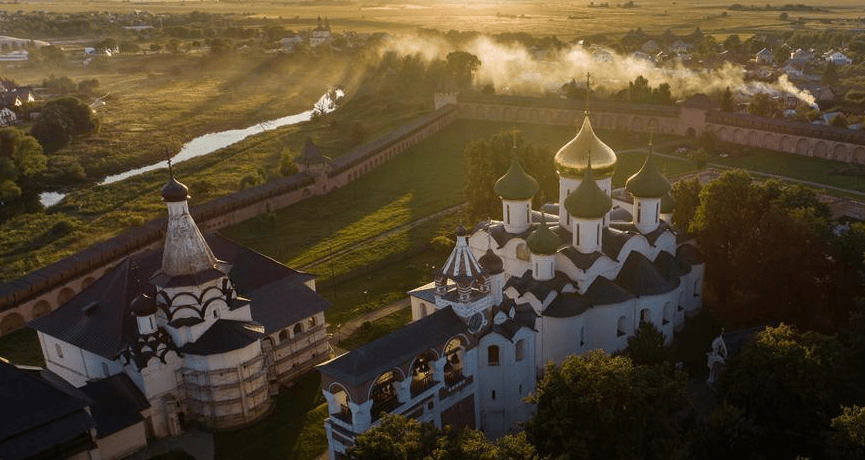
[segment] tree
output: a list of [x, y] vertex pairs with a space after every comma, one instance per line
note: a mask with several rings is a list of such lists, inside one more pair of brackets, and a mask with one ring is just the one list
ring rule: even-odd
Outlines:
[[721, 403], [705, 418], [699, 421], [694, 431], [690, 435], [690, 448], [693, 458], [705, 460], [727, 460], [735, 458], [754, 458], [752, 455], [759, 443], [758, 428], [752, 419], [746, 416], [744, 410], [726, 403]]
[[733, 112], [735, 108], [734, 100], [729, 86], [726, 87], [721, 99], [721, 110], [725, 112]]
[[697, 177], [692, 179], [679, 181], [673, 184], [670, 193], [675, 202], [672, 219], [674, 224], [679, 228], [686, 230], [690, 228], [697, 209], [700, 203], [700, 197], [701, 185]]
[[847, 128], [848, 124], [847, 117], [843, 113], [839, 113], [839, 114], [832, 118], [830, 122], [831, 126], [843, 128]]
[[530, 460], [539, 458], [532, 445], [527, 442], [524, 434], [508, 435], [493, 443], [489, 442], [481, 431], [470, 429], [464, 429], [454, 432], [449, 427], [439, 430], [433, 424], [425, 423], [399, 415], [385, 414], [379, 425], [368, 430], [359, 436], [355, 445], [346, 452], [346, 457], [353, 460], [408, 460], [417, 459], [440, 460]]
[[632, 336], [628, 338], [628, 346], [624, 352], [635, 364], [654, 365], [671, 362], [673, 358], [672, 350], [665, 348], [665, 336], [653, 323], [645, 321], [641, 321], [637, 332]]
[[837, 415], [846, 395], [851, 395], [850, 376], [842, 345], [834, 336], [827, 336], [812, 332], [800, 333], [793, 327], [782, 324], [776, 328], [768, 327], [728, 362], [719, 382], [719, 392], [724, 402], [743, 409], [747, 417], [751, 417], [760, 429], [759, 452], [767, 458], [794, 458], [798, 455], [814, 458], [822, 456], [822, 447], [818, 434], [829, 427], [830, 420]]
[[766, 93], [756, 93], [752, 98], [747, 107], [748, 113], [752, 115], [772, 118], [773, 117], [779, 117], [782, 112], [782, 104], [780, 100], [774, 98], [770, 95]]
[[46, 153], [52, 153], [68, 145], [74, 138], [91, 134], [98, 132], [99, 122], [88, 105], [74, 97], [64, 97], [50, 101], [43, 107], [39, 117], [31, 129], [31, 134], [38, 140]]
[[628, 93], [628, 100], [632, 103], [645, 103], [650, 99], [651, 93], [651, 89], [648, 84], [648, 80], [640, 74], [633, 82], [629, 82]]
[[470, 53], [463, 51], [452, 51], [446, 57], [446, 66], [457, 85], [458, 89], [468, 89], [472, 84], [474, 78], [474, 74], [482, 63], [478, 57]]
[[700, 203], [696, 210], [689, 230], [697, 235], [699, 245], [706, 259], [708, 279], [717, 290], [723, 304], [734, 286], [740, 285], [743, 281], [740, 276], [746, 268], [741, 264], [740, 243], [753, 234], [754, 225], [766, 210], [767, 205], [757, 191], [751, 187], [751, 178], [744, 170], [725, 171], [718, 179], [701, 188], [700, 195]]
[[41, 146], [33, 137], [24, 133], [16, 128], [0, 128], [0, 221], [23, 210], [28, 190], [35, 193], [35, 177], [46, 169], [47, 159], [43, 154]]
[[836, 65], [830, 61], [826, 66], [821, 77], [821, 81], [825, 84], [830, 85], [837, 85], [839, 81], [839, 78]]
[[664, 366], [637, 365], [625, 356], [610, 357], [600, 350], [595, 350], [586, 355], [568, 357], [558, 366], [550, 364], [538, 386], [536, 395], [531, 398], [538, 409], [525, 427], [527, 437], [542, 456], [576, 459], [667, 459], [677, 457], [683, 447], [678, 433], [677, 414], [687, 406], [684, 375], [680, 373], [673, 374]]
[[[462, 152], [468, 157], [469, 169], [469, 180], [464, 190], [468, 205], [468, 215], [473, 218], [501, 217], [500, 199], [493, 190], [495, 182], [509, 169], [511, 155], [514, 153], [514, 133], [510, 131], [503, 131], [486, 140], [471, 141]], [[557, 195], [557, 179], [553, 158], [546, 150], [536, 148], [531, 145], [525, 145], [522, 136], [517, 132], [517, 150], [526, 172], [537, 180], [542, 189], [536, 194], [533, 204], [538, 205]]]
[[842, 413], [831, 421], [832, 432], [830, 433], [827, 448], [828, 457], [834, 460], [856, 460], [865, 458], [865, 407], [855, 406], [851, 407], [844, 407]]

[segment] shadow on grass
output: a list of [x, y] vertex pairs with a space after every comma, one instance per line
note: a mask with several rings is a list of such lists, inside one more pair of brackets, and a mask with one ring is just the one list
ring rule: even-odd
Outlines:
[[214, 433], [216, 459], [221, 460], [248, 459], [295, 459], [302, 460], [315, 458], [326, 449], [327, 442], [323, 424], [327, 414], [327, 407], [320, 389], [320, 373], [313, 371], [296, 380], [292, 388], [282, 388], [275, 402], [275, 409], [267, 418], [249, 427], [234, 431]]

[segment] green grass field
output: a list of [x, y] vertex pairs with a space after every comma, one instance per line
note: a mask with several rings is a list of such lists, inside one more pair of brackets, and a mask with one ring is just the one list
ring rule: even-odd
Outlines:
[[29, 328], [23, 328], [14, 332], [3, 335], [0, 339], [0, 356], [14, 364], [41, 367], [45, 366], [44, 360], [36, 331]]
[[350, 336], [343, 339], [339, 342], [339, 347], [348, 350], [352, 350], [386, 335], [408, 323], [411, 319], [411, 308], [405, 308], [374, 321], [365, 323]]

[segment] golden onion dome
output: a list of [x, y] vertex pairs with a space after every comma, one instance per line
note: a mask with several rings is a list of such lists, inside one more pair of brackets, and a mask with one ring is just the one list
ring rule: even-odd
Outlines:
[[594, 178], [601, 178], [611, 177], [615, 170], [617, 159], [615, 152], [594, 134], [588, 114], [586, 114], [583, 124], [576, 137], [561, 148], [555, 156], [555, 162], [556, 168], [560, 175], [578, 179], [583, 177], [590, 155]]

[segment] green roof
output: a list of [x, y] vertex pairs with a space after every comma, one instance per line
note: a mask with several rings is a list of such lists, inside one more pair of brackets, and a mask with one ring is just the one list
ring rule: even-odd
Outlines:
[[612, 202], [611, 197], [598, 186], [593, 177], [591, 165], [591, 161], [589, 158], [588, 166], [585, 170], [583, 178], [579, 185], [574, 191], [569, 194], [564, 203], [565, 208], [573, 217], [595, 219], [602, 218], [612, 207]]
[[654, 198], [660, 198], [670, 190], [670, 183], [660, 172], [655, 164], [651, 149], [641, 169], [627, 180], [626, 185], [626, 190], [635, 197]]
[[514, 155], [511, 160], [510, 167], [506, 174], [497, 180], [494, 186], [495, 193], [503, 199], [510, 200], [527, 200], [532, 198], [539, 190], [539, 184], [534, 178], [527, 174], [522, 167], [518, 158]]
[[530, 234], [526, 240], [527, 245], [531, 252], [535, 254], [546, 255], [551, 255], [556, 253], [561, 245], [561, 241], [558, 235], [551, 230], [547, 225], [545, 216], [543, 217], [540, 225], [535, 231]]
[[665, 214], [669, 214], [673, 212], [675, 204], [675, 200], [672, 197], [669, 192], [664, 194], [661, 198], [660, 205], [660, 213]]

